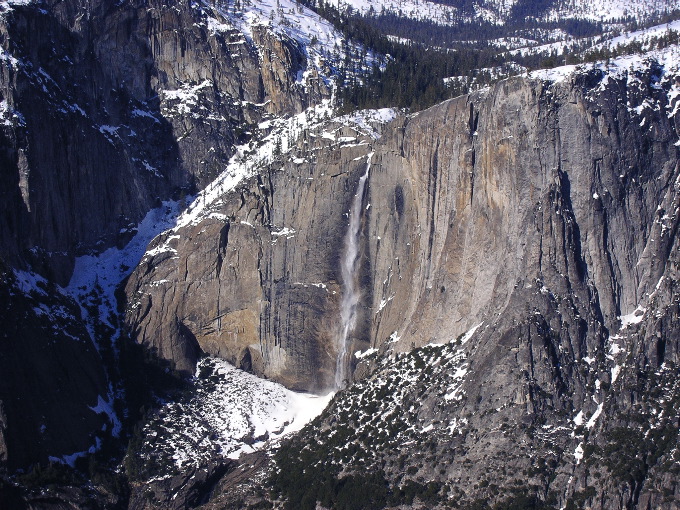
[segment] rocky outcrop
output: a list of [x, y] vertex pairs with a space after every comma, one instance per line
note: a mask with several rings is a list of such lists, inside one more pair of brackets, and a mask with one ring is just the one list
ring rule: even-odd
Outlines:
[[[286, 164], [273, 167], [223, 199], [215, 215], [193, 226], [171, 246], [179, 258], [162, 255], [147, 257], [127, 286], [134, 307], [129, 319], [141, 338], [186, 369], [194, 360], [171, 354], [173, 338], [182, 338], [182, 329], [166, 316], [181, 317], [201, 349], [297, 387], [320, 388], [325, 377], [312, 381], [304, 358], [328, 371], [337, 352], [334, 343], [340, 282], [338, 270], [346, 228], [343, 220], [370, 150], [374, 151], [363, 209], [360, 318], [354, 331], [352, 351], [388, 343], [399, 350], [454, 339], [484, 321], [485, 330], [508, 331], [533, 306], [545, 314], [564, 316], [565, 353], [581, 358], [601, 348], [607, 332], [619, 329], [619, 316], [632, 312], [663, 274], [665, 255], [650, 256], [650, 234], [676, 171], [675, 126], [662, 113], [667, 105], [665, 91], [654, 88], [653, 70], [617, 94], [621, 80], [600, 87], [601, 71], [577, 75], [571, 83], [553, 85], [517, 79], [394, 122], [373, 149], [366, 145], [319, 155], [310, 144], [311, 160], [298, 164], [293, 152]], [[206, 288], [207, 303], [187, 286], [179, 294], [197, 295], [195, 305], [165, 295], [186, 279]], [[638, 116], [635, 107], [650, 96], [659, 106]], [[225, 311], [199, 312], [221, 301]], [[227, 325], [218, 346], [213, 339], [223, 324]], [[208, 233], [205, 253], [196, 238]], [[167, 323], [175, 333], [154, 334]]]

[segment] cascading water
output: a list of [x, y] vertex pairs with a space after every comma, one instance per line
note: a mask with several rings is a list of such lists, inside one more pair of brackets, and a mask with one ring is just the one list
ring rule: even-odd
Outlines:
[[349, 225], [344, 242], [344, 251], [341, 263], [341, 274], [343, 286], [340, 310], [340, 330], [337, 339], [338, 354], [336, 363], [335, 382], [336, 389], [344, 388], [347, 377], [349, 340], [350, 333], [355, 328], [357, 307], [360, 297], [360, 290], [357, 285], [359, 244], [362, 210], [362, 201], [365, 185], [368, 178], [373, 153], [369, 153], [366, 170], [359, 180], [358, 188], [353, 200], [349, 215]]

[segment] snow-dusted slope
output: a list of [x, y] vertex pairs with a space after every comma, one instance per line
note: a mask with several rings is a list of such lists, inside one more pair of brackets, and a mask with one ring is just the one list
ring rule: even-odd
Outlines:
[[253, 41], [253, 28], [258, 27], [266, 27], [279, 37], [292, 39], [297, 42], [306, 54], [308, 69], [297, 76], [298, 83], [306, 85], [313, 69], [326, 80], [332, 80], [336, 70], [342, 67], [346, 61], [353, 61], [369, 71], [376, 62], [380, 60], [379, 56], [348, 40], [326, 20], [310, 9], [293, 0], [261, 0], [254, 2], [241, 2], [239, 6], [234, 2], [204, 0], [202, 4], [207, 13], [207, 25], [210, 33], [229, 32], [235, 25], [249, 41]]
[[429, 1], [417, 2], [419, 1], [379, 0], [343, 0], [345, 4], [362, 14], [368, 15], [385, 13], [394, 14], [398, 14], [402, 17], [413, 19], [420, 21], [432, 21], [443, 26], [452, 25], [458, 23], [457, 19], [460, 15], [460, 11], [455, 7]]
[[[680, 46], [672, 45], [666, 48], [617, 57], [607, 63], [603, 62], [575, 65], [565, 65], [550, 69], [539, 70], [529, 73], [529, 77], [554, 82], [562, 81], [577, 72], [581, 72], [593, 69], [598, 69], [606, 73], [604, 88], [607, 80], [621, 78], [628, 76], [629, 80], [634, 80], [636, 71], [649, 68], [650, 62], [656, 62], [660, 67], [662, 74], [658, 79], [663, 80], [672, 80], [680, 70]], [[673, 104], [673, 100], [677, 95], [677, 86], [675, 83], [670, 89], [669, 104]], [[669, 111], [669, 117], [673, 116]]]
[[612, 37], [583, 38], [579, 39], [570, 38], [565, 34], [554, 42], [539, 45], [536, 41], [507, 39], [498, 41], [498, 45], [513, 49], [508, 52], [509, 56], [548, 55], [560, 55], [564, 53], [574, 52], [587, 47], [584, 53], [587, 54], [600, 49], [614, 50], [633, 43], [639, 43], [641, 51], [648, 51], [656, 48], [655, 42], [660, 38], [672, 36], [673, 32], [680, 32], [680, 21], [673, 21], [668, 23], [657, 25], [632, 32], [628, 32]]
[[[420, 21], [429, 21], [441, 25], [454, 25], [463, 21], [484, 21], [501, 25], [507, 22], [513, 13], [513, 7], [517, 4], [517, 0], [481, 0], [473, 2], [471, 8], [465, 11], [453, 6], [431, 1], [407, 0], [342, 0], [345, 4], [363, 14], [376, 15], [387, 13]], [[627, 18], [644, 20], [651, 14], [669, 12], [678, 5], [666, 0], [599, 0], [592, 2], [585, 0], [577, 0], [569, 1], [559, 0], [546, 12], [536, 12], [536, 18], [546, 21], [557, 21], [567, 18], [573, 18], [607, 22]]]
[[[196, 196], [192, 198], [187, 208], [182, 212], [166, 234], [177, 233], [179, 229], [190, 224], [196, 224], [215, 213], [214, 209], [220, 207], [222, 196], [231, 191], [241, 182], [267, 167], [278, 156], [277, 151], [285, 155], [291, 151], [297, 138], [302, 132], [323, 129], [324, 124], [336, 122], [341, 125], [351, 126], [375, 138], [379, 137], [371, 124], [384, 124], [393, 119], [397, 112], [392, 109], [366, 110], [332, 119], [333, 107], [329, 99], [320, 104], [290, 118], [274, 119], [262, 123], [259, 127], [261, 131], [259, 144], [250, 143], [236, 148], [236, 153], [223, 173]], [[154, 255], [165, 248], [156, 247], [152, 251], [148, 251], [145, 256]], [[324, 132], [320, 134], [327, 137], [335, 135]], [[291, 161], [295, 157], [290, 155]]]
[[550, 10], [546, 18], [556, 20], [568, 17], [598, 21], [610, 21], [623, 18], [633, 18], [639, 20], [644, 20], [652, 13], [667, 12], [678, 7], [677, 2], [666, 0], [576, 0], [566, 1], [557, 1], [557, 6]]
[[602, 42], [593, 46], [593, 50], [604, 48], [612, 50], [624, 46], [628, 45], [634, 42], [640, 44], [641, 51], [647, 51], [655, 49], [653, 42], [663, 37], [669, 36], [674, 32], [680, 32], [680, 20], [676, 20], [671, 22], [623, 34]]

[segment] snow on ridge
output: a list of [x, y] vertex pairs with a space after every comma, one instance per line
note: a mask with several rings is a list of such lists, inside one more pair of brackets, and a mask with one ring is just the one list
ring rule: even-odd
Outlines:
[[604, 48], [608, 48], [612, 49], [618, 46], [625, 45], [634, 42], [640, 42], [644, 43], [650, 39], [656, 37], [664, 36], [669, 31], [680, 31], [680, 20], [676, 20], [671, 22], [650, 27], [618, 36], [593, 46], [590, 50]]
[[[16, 69], [21, 61], [15, 57], [10, 53], [4, 49], [5, 48], [0, 47], [0, 61], [5, 63], [12, 68]], [[1, 10], [0, 13], [1, 16]]]
[[595, 21], [609, 21], [629, 17], [637, 19], [646, 19], [650, 14], [668, 12], [671, 6], [664, 0], [646, 0], [642, 2], [638, 0], [571, 0], [553, 9], [542, 18], [549, 21], [570, 17]]
[[181, 215], [174, 226], [175, 231], [182, 227], [200, 222], [205, 216], [211, 212], [211, 206], [224, 194], [234, 189], [237, 185], [274, 161], [278, 149], [286, 153], [290, 146], [300, 133], [310, 125], [309, 118], [319, 120], [332, 112], [330, 100], [326, 99], [319, 104], [301, 113], [288, 118], [273, 119], [262, 124], [262, 128], [271, 130], [259, 146], [253, 148], [248, 145], [237, 146], [235, 153], [230, 160], [225, 170], [211, 183], [203, 190], [197, 194], [187, 208]]
[[423, 21], [432, 21], [440, 25], [454, 25], [459, 23], [460, 12], [458, 8], [430, 1], [379, 0], [375, 1], [369, 0], [342, 0], [344, 4], [351, 7], [360, 13], [365, 15], [370, 13], [372, 8], [374, 13], [379, 14], [384, 10], [386, 13], [398, 14], [403, 17]]
[[238, 146], [226, 169], [211, 183], [194, 197], [187, 209], [181, 214], [173, 228], [176, 232], [180, 228], [190, 224], [196, 224], [212, 212], [212, 207], [225, 194], [235, 189], [237, 185], [272, 163], [277, 156], [277, 151], [286, 154], [290, 151], [296, 139], [306, 130], [314, 130], [325, 124], [338, 124], [355, 128], [361, 133], [376, 139], [380, 136], [376, 125], [387, 123], [396, 117], [398, 111], [393, 109], [365, 110], [341, 117], [331, 118], [333, 111], [331, 100], [326, 99], [319, 104], [289, 118], [272, 119], [262, 123], [260, 128], [270, 130], [257, 148], [249, 145]]
[[527, 75], [531, 78], [539, 79], [556, 83], [562, 82], [568, 77], [572, 75], [577, 69], [577, 65], [565, 65], [550, 69], [544, 69], [533, 71]]
[[397, 109], [391, 108], [383, 108], [375, 110], [362, 110], [337, 118], [336, 122], [353, 124], [358, 128], [375, 139], [380, 137], [379, 132], [373, 127], [377, 124], [383, 125], [388, 123], [395, 119], [399, 113]]
[[677, 73], [680, 68], [680, 45], [672, 45], [666, 48], [630, 55], [621, 56], [610, 60], [608, 64], [601, 62], [573, 65], [566, 65], [550, 69], [542, 69], [528, 73], [528, 77], [556, 83], [564, 81], [577, 72], [599, 69], [611, 76], [620, 77], [631, 71], [642, 70], [649, 67], [649, 62], [653, 60], [659, 63], [664, 69], [666, 73]]
[[[459, 24], [462, 18], [465, 22], [483, 21], [502, 26], [509, 18], [517, 0], [492, 0], [478, 1], [473, 4], [474, 14], [465, 12], [455, 7], [426, 0], [342, 0], [344, 4], [353, 8], [363, 15], [388, 13], [405, 18], [434, 23], [444, 26], [451, 26]], [[630, 16], [637, 20], [646, 19], [650, 14], [669, 12], [671, 6], [665, 0], [647, 0], [643, 2], [636, 0], [572, 0], [559, 2], [557, 7], [538, 17], [544, 21], [557, 21], [561, 19], [570, 18], [609, 22]]]
[[90, 454], [93, 454], [97, 452], [101, 446], [101, 440], [98, 438], [96, 438], [96, 443], [87, 450], [77, 452], [70, 454], [66, 454], [59, 457], [51, 456], [48, 457], [49, 462], [63, 464], [75, 468], [77, 459], [85, 457]]
[[426, 22], [431, 22], [441, 26], [455, 26], [463, 22], [485, 21], [493, 24], [502, 25], [507, 21], [517, 0], [487, 0], [483, 2], [478, 2], [473, 5], [474, 13], [464, 11], [454, 6], [427, 0], [342, 0], [345, 5], [354, 9], [363, 15], [378, 15], [384, 12], [406, 18]]
[[[587, 48], [584, 53], [588, 53], [606, 48], [611, 50], [636, 42], [641, 43], [643, 51], [651, 51], [655, 49], [651, 44], [653, 39], [664, 36], [670, 31], [680, 31], [680, 20], [676, 20], [668, 23], [657, 25], [604, 40]], [[513, 49], [508, 52], [509, 55], [520, 55], [525, 56], [533, 54], [560, 54], [571, 51], [580, 44], [585, 44], [589, 42], [589, 38], [579, 39], [568, 38], [566, 33], [564, 38], [555, 42], [538, 45], [527, 45]]]

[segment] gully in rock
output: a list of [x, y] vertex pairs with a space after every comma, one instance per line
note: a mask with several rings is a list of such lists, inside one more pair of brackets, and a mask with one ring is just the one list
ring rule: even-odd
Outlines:
[[371, 164], [373, 153], [369, 153], [365, 174], [361, 176], [358, 186], [349, 214], [349, 225], [344, 242], [344, 252], [341, 261], [341, 274], [343, 286], [340, 310], [340, 328], [337, 340], [338, 353], [336, 362], [335, 381], [335, 389], [342, 389], [346, 385], [348, 366], [348, 352], [350, 341], [350, 334], [355, 327], [357, 306], [360, 298], [360, 289], [357, 283], [357, 275], [359, 268], [359, 246], [363, 195]]

